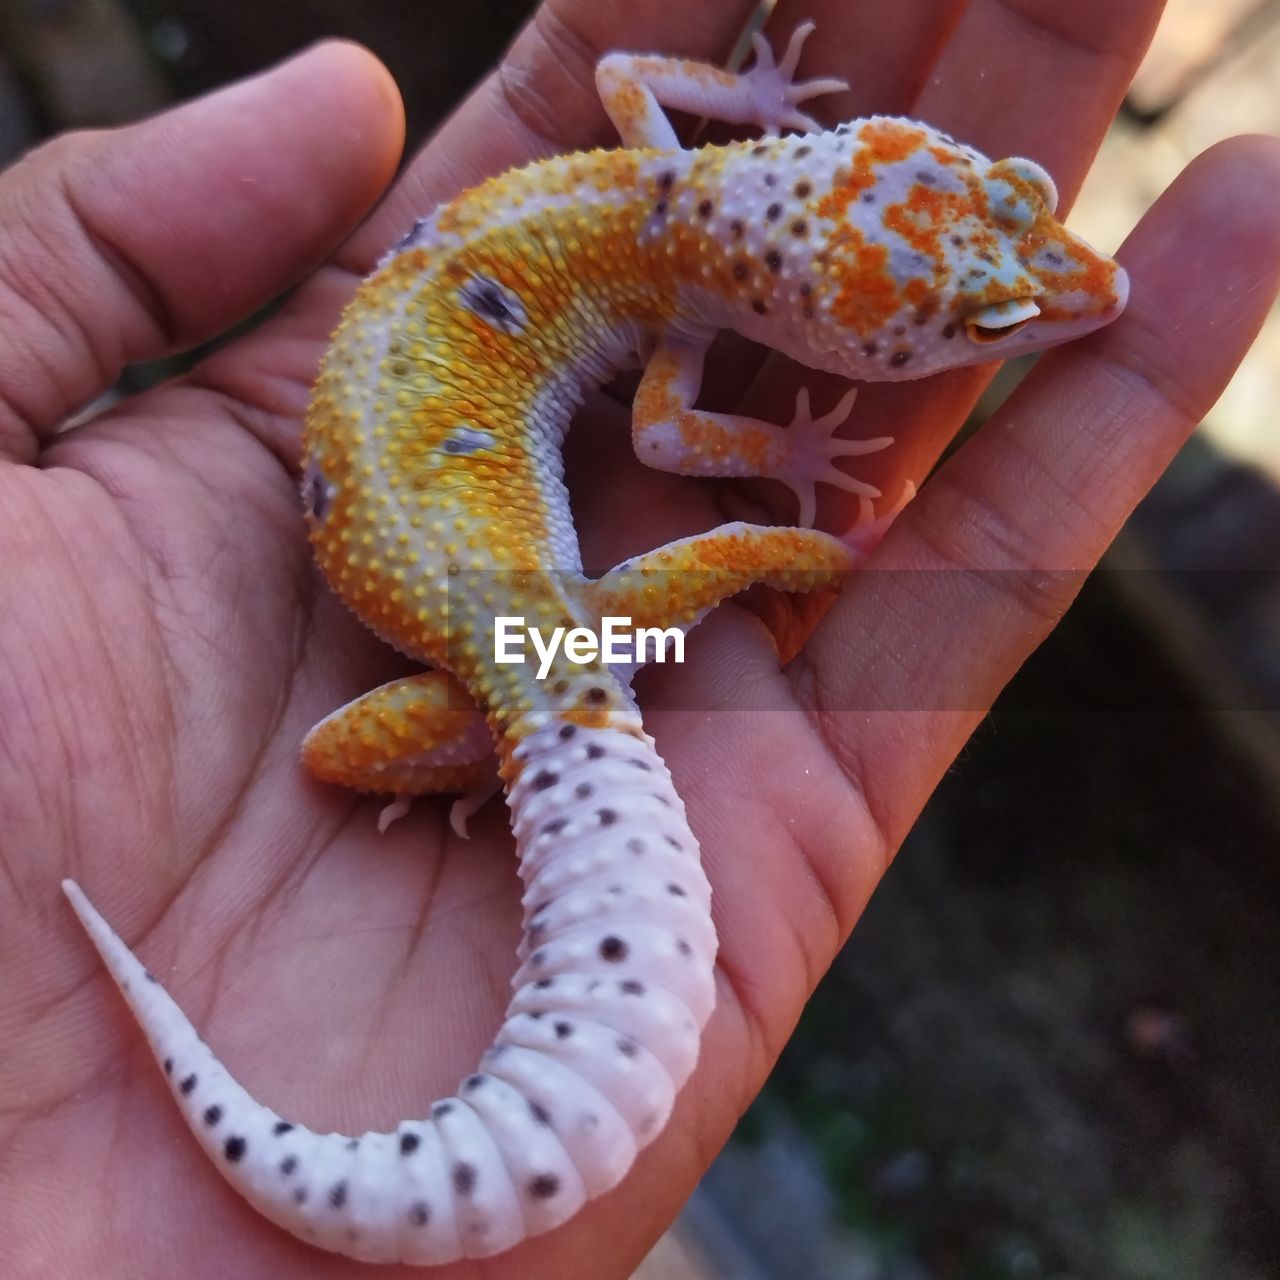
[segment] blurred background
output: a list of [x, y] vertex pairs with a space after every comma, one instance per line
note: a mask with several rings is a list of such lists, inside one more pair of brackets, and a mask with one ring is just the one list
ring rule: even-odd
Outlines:
[[[937, 792], [850, 942], [816, 993], [769, 1083], [677, 1224], [636, 1274], [639, 1280], [1268, 1280], [1280, 1275], [1280, 595], [1280, 313], [1276, 313], [1224, 397], [1122, 535], [1066, 620], [1013, 683]], [[417, 5], [378, 0], [0, 0], [0, 164], [61, 129], [123, 122], [265, 66], [322, 35], [342, 34], [366, 43], [390, 66], [406, 99], [412, 149], [493, 62], [533, 6], [526, 0]], [[1174, 0], [1070, 222], [1100, 247], [1114, 247], [1185, 163], [1218, 138], [1248, 130], [1280, 133], [1280, 0]], [[1026, 369], [1007, 368], [977, 411], [979, 421]], [[168, 370], [130, 371], [127, 390]]]

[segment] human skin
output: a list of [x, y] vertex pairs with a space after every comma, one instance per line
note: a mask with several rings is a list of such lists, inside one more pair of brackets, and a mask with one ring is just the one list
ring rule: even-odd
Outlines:
[[[360, 49], [326, 44], [258, 79], [134, 127], [58, 139], [0, 175], [0, 966], [0, 1252], [8, 1276], [350, 1277], [366, 1267], [312, 1250], [262, 1220], [228, 1190], [185, 1131], [137, 1031], [57, 890], [62, 876], [78, 878], [254, 1093], [314, 1127], [358, 1131], [418, 1113], [470, 1069], [501, 1019], [519, 932], [518, 890], [505, 811], [487, 806], [463, 843], [447, 827], [447, 801], [422, 801], [382, 838], [374, 827], [380, 802], [309, 781], [296, 749], [310, 724], [359, 693], [408, 669], [329, 596], [310, 563], [296, 493], [299, 425], [316, 365], [341, 305], [386, 246], [438, 199], [532, 156], [611, 141], [590, 77], [597, 54], [613, 47], [722, 58], [752, 4], [548, 0], [507, 57], [384, 195], [402, 145], [402, 109], [384, 70]], [[1280, 278], [1280, 144], [1256, 137], [1222, 144], [1191, 165], [1120, 249], [1133, 297], [1119, 322], [1045, 357], [1002, 410], [940, 468], [818, 624], [805, 604], [724, 605], [692, 637], [686, 667], [646, 674], [647, 718], [703, 844], [720, 937], [717, 1008], [673, 1120], [622, 1185], [558, 1230], [500, 1258], [439, 1269], [446, 1277], [626, 1277], [687, 1196], [751, 1098], [929, 793], [1001, 688], [1054, 624], [1113, 535], [1226, 382], [1260, 325]], [[776, 45], [805, 16], [820, 24], [799, 74], [845, 75], [854, 89], [814, 108], [829, 122], [875, 111], [917, 115], [993, 155], [1031, 154], [1071, 196], [1159, 16], [1151, 0], [928, 0], [910, 7], [881, 0], [782, 0], [769, 26]], [[589, 565], [600, 565], [733, 516], [788, 520], [794, 510], [782, 489], [695, 483], [639, 468], [628, 455], [625, 407], [604, 394], [588, 402], [573, 431], [570, 473]], [[861, 392], [850, 429], [899, 441], [858, 468], [888, 495], [925, 473], [962, 422], [989, 368]], [[184, 376], [57, 435], [67, 415], [113, 383], [121, 367], [208, 339], [301, 279], [279, 313]], [[760, 415], [785, 421], [799, 374], [773, 360], [744, 396]], [[852, 511], [828, 494], [818, 525], [840, 529]], [[803, 372], [820, 408], [839, 384]], [[803, 655], [779, 670], [776, 642], [790, 652], [807, 633]]]

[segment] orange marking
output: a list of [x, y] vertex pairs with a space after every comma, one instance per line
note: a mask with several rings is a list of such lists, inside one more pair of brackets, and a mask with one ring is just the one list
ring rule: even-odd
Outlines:
[[839, 265], [838, 290], [832, 304], [832, 314], [843, 324], [862, 336], [881, 328], [900, 309], [902, 298], [898, 286], [889, 269], [889, 252], [887, 246], [867, 244], [860, 231], [846, 224], [838, 228], [830, 238], [832, 260]]
[[874, 163], [885, 164], [904, 160], [926, 144], [927, 134], [917, 127], [897, 121], [882, 120], [866, 122], [858, 132], [858, 138], [864, 144]]
[[915, 183], [908, 191], [906, 201], [886, 208], [884, 215], [884, 224], [903, 238], [912, 248], [925, 255], [934, 266], [935, 274], [946, 270], [948, 252], [942, 241], [961, 219], [973, 212], [971, 200], [964, 194], [939, 191], [922, 183]]
[[819, 215], [838, 222], [845, 218], [848, 207], [861, 196], [863, 192], [875, 186], [877, 178], [868, 153], [860, 152], [855, 155], [851, 168], [839, 175], [830, 192], [817, 202], [816, 210]]
[[713, 86], [732, 89], [739, 79], [736, 74], [704, 63], [687, 60], [675, 60], [663, 57], [637, 57], [632, 60], [633, 74], [643, 79], [656, 80], [669, 80], [681, 83], [693, 82], [702, 86]]

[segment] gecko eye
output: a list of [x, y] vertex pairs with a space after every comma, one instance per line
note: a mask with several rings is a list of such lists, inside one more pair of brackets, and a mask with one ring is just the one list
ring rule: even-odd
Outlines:
[[989, 345], [1003, 341], [1024, 328], [1041, 311], [1032, 299], [1014, 299], [981, 309], [965, 317], [966, 334], [970, 341], [978, 345]]

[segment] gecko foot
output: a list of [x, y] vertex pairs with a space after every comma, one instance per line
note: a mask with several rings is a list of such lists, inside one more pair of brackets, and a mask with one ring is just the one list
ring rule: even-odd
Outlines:
[[797, 522], [800, 527], [812, 527], [816, 514], [816, 484], [820, 480], [869, 500], [878, 497], [881, 492], [873, 486], [849, 476], [834, 465], [836, 458], [859, 456], [879, 451], [892, 444], [893, 437], [880, 437], [860, 441], [835, 438], [834, 431], [848, 419], [857, 394], [856, 388], [849, 390], [829, 413], [818, 418], [811, 417], [809, 391], [802, 387], [797, 393], [795, 415], [786, 432], [787, 458], [771, 476], [789, 486], [798, 498], [800, 509]]
[[765, 36], [758, 32], [751, 38], [756, 58], [750, 69], [740, 76], [748, 90], [756, 115], [755, 122], [766, 134], [777, 135], [784, 127], [815, 134], [824, 128], [820, 123], [797, 108], [798, 103], [820, 95], [845, 91], [849, 87], [846, 81], [836, 78], [819, 78], [797, 82], [793, 79], [805, 40], [815, 28], [815, 22], [806, 21], [796, 27], [780, 62], [775, 62], [770, 44]]

